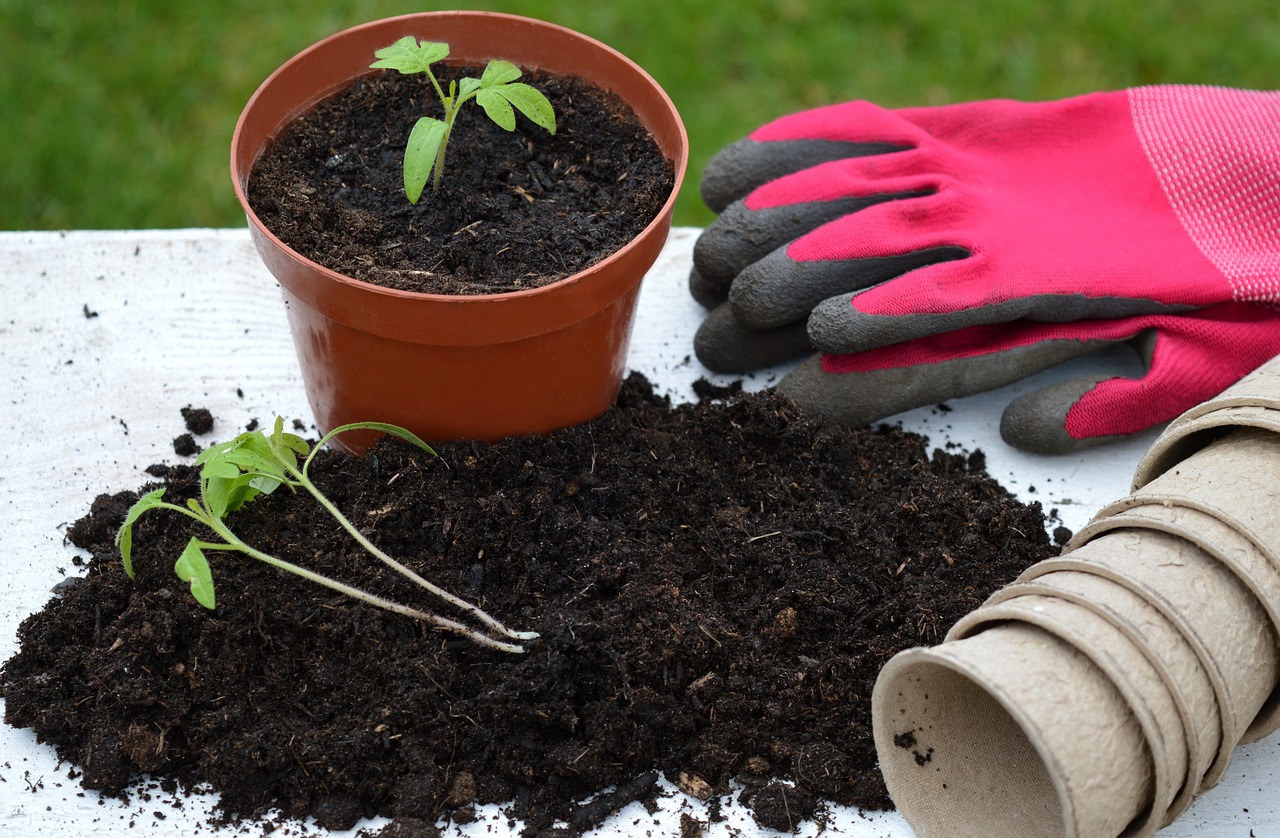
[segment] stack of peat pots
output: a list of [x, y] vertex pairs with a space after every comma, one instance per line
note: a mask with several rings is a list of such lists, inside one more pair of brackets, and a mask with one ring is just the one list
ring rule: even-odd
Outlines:
[[1160, 437], [1137, 468], [1131, 495], [1100, 511], [1056, 559], [1040, 562], [955, 625], [941, 645], [897, 654], [882, 670], [873, 693], [874, 732], [881, 767], [893, 800], [918, 835], [1108, 838], [1151, 835], [1221, 779], [1237, 744], [1262, 738], [1280, 727], [1280, 369], [1278, 358], [1222, 394], [1176, 419]]

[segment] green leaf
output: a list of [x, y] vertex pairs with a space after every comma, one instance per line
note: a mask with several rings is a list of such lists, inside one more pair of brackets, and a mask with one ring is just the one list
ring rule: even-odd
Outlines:
[[510, 83], [491, 89], [496, 93], [502, 96], [530, 120], [554, 135], [556, 131], [556, 119], [553, 107], [545, 95], [536, 89], [524, 83]]
[[241, 470], [234, 462], [228, 462], [225, 456], [207, 461], [202, 468], [200, 476], [202, 480], [220, 478], [233, 479], [241, 474]]
[[491, 120], [502, 128], [508, 131], [513, 131], [515, 127], [515, 114], [507, 100], [499, 92], [502, 88], [484, 88], [477, 94], [476, 100], [482, 107]]
[[136, 578], [131, 562], [132, 530], [133, 525], [143, 513], [161, 505], [165, 490], [161, 488], [148, 493], [140, 497], [128, 511], [124, 521], [117, 533], [115, 540], [121, 551], [122, 563], [127, 574], [132, 579]]
[[483, 72], [480, 80], [483, 87], [491, 87], [505, 84], [517, 80], [521, 75], [521, 70], [514, 63], [499, 59], [490, 61]]
[[404, 74], [427, 72], [431, 64], [449, 56], [449, 46], [444, 43], [423, 41], [419, 43], [413, 36], [405, 36], [391, 45], [375, 51], [375, 57], [380, 59], [369, 66], [373, 68], [382, 69], [394, 69]]
[[467, 77], [461, 80], [459, 90], [459, 102], [463, 101], [472, 95], [482, 87], [481, 81], [474, 78]]
[[285, 469], [286, 464], [296, 468], [296, 459], [293, 451], [287, 446], [276, 446], [263, 433], [247, 433], [239, 436], [229, 444], [219, 446], [219, 450], [204, 463], [201, 473], [202, 493], [210, 513], [220, 520], [261, 494], [270, 493], [283, 483], [290, 482]]
[[410, 443], [436, 457], [436, 452], [422, 439], [407, 429], [397, 425], [379, 422], [357, 422], [342, 425], [333, 429], [328, 433], [317, 443], [316, 448], [322, 448], [329, 440], [342, 433], [355, 430], [372, 430], [382, 432]]
[[[240, 472], [260, 474], [276, 478], [281, 482], [286, 478], [286, 474], [280, 461], [270, 455], [270, 451], [260, 451], [248, 448], [243, 448], [227, 453], [224, 462], [231, 464]], [[285, 449], [286, 453], [292, 458], [293, 452]], [[230, 474], [217, 476], [235, 476]]]
[[[218, 519], [223, 519], [231, 513], [235, 512], [260, 495], [265, 493], [258, 483], [263, 477], [254, 473], [239, 474], [235, 479], [217, 478], [209, 480], [205, 488], [204, 497], [211, 513]], [[279, 484], [277, 478], [267, 477], [264, 485], [273, 490]]]
[[281, 440], [285, 446], [299, 455], [304, 456], [308, 455], [310, 451], [310, 447], [306, 440], [296, 435], [286, 433], [281, 435]]
[[179, 578], [189, 583], [191, 592], [196, 600], [204, 607], [211, 610], [216, 607], [214, 587], [211, 570], [197, 540], [193, 537], [186, 546], [175, 564], [174, 569]]
[[202, 495], [211, 515], [218, 520], [223, 519], [227, 513], [231, 500], [230, 496], [234, 489], [235, 480], [214, 477], [204, 482], [202, 488]]
[[406, 146], [404, 158], [404, 183], [406, 195], [411, 203], [416, 204], [435, 165], [438, 153], [445, 136], [446, 126], [444, 122], [430, 117], [424, 117], [419, 119], [412, 130]]
[[252, 443], [256, 439], [261, 438], [261, 433], [246, 431], [230, 440], [212, 445], [197, 456], [196, 463], [202, 464], [211, 460], [220, 458], [228, 452]]
[[[251, 475], [244, 475], [230, 487], [226, 497], [226, 506], [222, 516], [235, 512], [264, 493], [256, 484], [261, 478]], [[279, 485], [268, 482], [272, 489]]]
[[283, 481], [275, 477], [261, 474], [250, 475], [249, 485], [260, 494], [271, 494], [280, 486]]

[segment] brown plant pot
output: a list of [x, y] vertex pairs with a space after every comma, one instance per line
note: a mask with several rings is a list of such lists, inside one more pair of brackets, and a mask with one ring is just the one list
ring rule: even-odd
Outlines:
[[[688, 143], [683, 123], [668, 96], [645, 71], [612, 48], [561, 26], [507, 14], [453, 11], [412, 14], [375, 21], [337, 33], [307, 48], [277, 69], [252, 96], [237, 122], [231, 149], [231, 177], [261, 257], [282, 288], [309, 401], [321, 432], [351, 421], [381, 421], [403, 425], [428, 440], [460, 438], [492, 440], [511, 435], [540, 433], [592, 419], [612, 404], [620, 387], [641, 280], [663, 248], [687, 163]], [[544, 287], [502, 294], [452, 296], [392, 290], [354, 279], [324, 267], [289, 248], [262, 224], [247, 201], [247, 180], [256, 158], [282, 127], [369, 70], [374, 51], [406, 35], [450, 44], [450, 59], [474, 64], [501, 57], [519, 65], [582, 78], [619, 95], [634, 111], [675, 169], [672, 193], [656, 218], [629, 244], [589, 268]], [[349, 451], [361, 452], [374, 436], [350, 434], [340, 441]]]

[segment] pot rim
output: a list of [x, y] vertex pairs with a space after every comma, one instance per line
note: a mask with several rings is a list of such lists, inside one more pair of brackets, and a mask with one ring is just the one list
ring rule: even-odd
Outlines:
[[[589, 36], [559, 24], [514, 14], [482, 11], [435, 11], [412, 13], [373, 20], [339, 31], [313, 43], [281, 64], [262, 82], [249, 99], [237, 120], [231, 143], [230, 166], [235, 193], [255, 233], [264, 237], [278, 250], [307, 269], [354, 290], [399, 300], [453, 304], [514, 302], [540, 297], [581, 281], [622, 259], [652, 234], [655, 228], [669, 225], [688, 165], [689, 146], [687, 131], [677, 109], [666, 92], [642, 67], [614, 48]], [[324, 266], [299, 253], [279, 239], [258, 217], [248, 201], [246, 185], [256, 154], [243, 170], [238, 161], [244, 140], [246, 122], [266, 91], [282, 76], [317, 52], [323, 51], [336, 41], [358, 36], [366, 31], [404, 24], [406, 29], [423, 20], [506, 20], [520, 26], [530, 26], [576, 40], [605, 53], [644, 80], [672, 118], [679, 139], [672, 162], [674, 178], [670, 194], [660, 210], [641, 232], [616, 251], [575, 273], [541, 287], [492, 294], [462, 295], [427, 293], [389, 288], [352, 277]], [[299, 102], [296, 109], [272, 133], [325, 98], [334, 94], [360, 75], [351, 75], [336, 87], [320, 90], [308, 101]]]

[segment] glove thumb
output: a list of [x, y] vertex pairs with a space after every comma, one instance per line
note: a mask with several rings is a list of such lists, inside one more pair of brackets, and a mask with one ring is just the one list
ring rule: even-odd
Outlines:
[[1187, 315], [1138, 317], [1131, 322], [1139, 328], [1131, 341], [1145, 365], [1145, 373], [1138, 377], [1080, 378], [1027, 394], [1009, 404], [1002, 418], [1001, 431], [1007, 443], [1037, 453], [1063, 453], [1132, 434], [1167, 421], [1219, 393], [1280, 352], [1280, 330], [1275, 309], [1232, 302]]
[[1070, 414], [1086, 394], [1102, 392], [1104, 396], [1108, 388], [1106, 382], [1131, 379], [1117, 379], [1113, 376], [1101, 375], [1074, 378], [1022, 395], [1008, 405], [1001, 416], [1000, 433], [1005, 442], [1018, 449], [1036, 454], [1066, 454], [1109, 441], [1119, 439], [1132, 433], [1101, 433], [1093, 436], [1078, 438], [1068, 432]]

